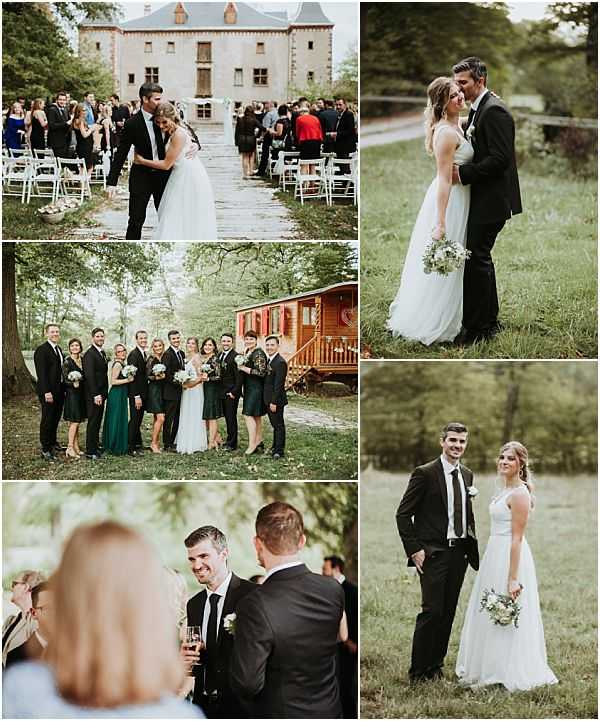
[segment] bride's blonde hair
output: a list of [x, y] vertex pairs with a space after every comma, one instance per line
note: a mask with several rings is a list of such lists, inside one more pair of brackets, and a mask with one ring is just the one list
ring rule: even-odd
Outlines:
[[509, 441], [502, 446], [499, 453], [499, 457], [504, 451], [513, 451], [517, 457], [519, 464], [519, 478], [526, 486], [530, 494], [533, 507], [535, 497], [534, 494], [535, 487], [529, 463], [528, 449], [518, 441]]
[[425, 116], [425, 146], [426, 150], [429, 154], [433, 154], [433, 137], [435, 125], [446, 116], [446, 110], [449, 100], [451, 87], [454, 81], [448, 77], [442, 76], [433, 80], [428, 87], [427, 92], [428, 98], [426, 108], [424, 112]]
[[171, 103], [167, 102], [164, 102], [159, 104], [155, 112], [154, 117], [157, 118], [163, 118], [167, 120], [172, 121], [175, 125], [180, 126], [181, 124], [181, 119], [175, 107]]

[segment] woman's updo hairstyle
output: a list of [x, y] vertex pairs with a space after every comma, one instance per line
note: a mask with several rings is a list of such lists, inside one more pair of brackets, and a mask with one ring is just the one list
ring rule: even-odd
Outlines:
[[427, 104], [425, 111], [425, 148], [428, 153], [433, 153], [433, 134], [435, 125], [446, 116], [446, 111], [450, 96], [451, 87], [454, 81], [448, 77], [442, 76], [433, 80], [428, 87], [427, 92], [428, 97]]
[[181, 119], [175, 107], [171, 103], [167, 102], [164, 102], [159, 104], [154, 114], [154, 118], [163, 118], [173, 122], [178, 126], [181, 124]]
[[499, 455], [506, 451], [511, 451], [515, 453], [519, 462], [519, 478], [527, 487], [532, 499], [532, 505], [534, 497], [533, 495], [535, 487], [533, 483], [533, 479], [529, 463], [529, 459], [528, 452], [525, 446], [519, 442], [515, 441], [509, 441], [502, 446]]

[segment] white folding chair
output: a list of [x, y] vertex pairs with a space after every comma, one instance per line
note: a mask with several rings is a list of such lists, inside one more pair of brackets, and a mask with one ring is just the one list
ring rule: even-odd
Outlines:
[[15, 158], [26, 157], [30, 158], [33, 157], [32, 152], [30, 148], [23, 148], [19, 149], [9, 148], [9, 153], [10, 157]]
[[55, 155], [53, 149], [34, 149], [33, 151], [35, 159], [47, 159], [51, 158], [54, 159]]
[[79, 186], [76, 194], [80, 195], [81, 204], [86, 196], [91, 198], [91, 190], [88, 172], [83, 158], [76, 158], [72, 159], [58, 158], [58, 162], [61, 179], [61, 192], [66, 197], [70, 197], [69, 189]]
[[106, 179], [108, 174], [107, 165], [110, 169], [110, 151], [105, 151], [102, 155], [101, 162], [94, 165], [90, 175], [90, 184], [102, 184], [104, 189], [106, 189]]
[[279, 184], [285, 192], [288, 186], [295, 186], [295, 181], [298, 161], [300, 153], [297, 151], [280, 151], [277, 162], [273, 172], [275, 175], [279, 175]]
[[[294, 194], [294, 198], [299, 198], [302, 206], [307, 199], [315, 200], [324, 199], [329, 205], [328, 192], [328, 184], [325, 169], [326, 157], [313, 160], [298, 160], [298, 170], [296, 176], [296, 180]], [[302, 168], [310, 166], [314, 166], [314, 172], [310, 173], [303, 173]]]
[[25, 203], [31, 169], [32, 158], [25, 156], [20, 157], [12, 157], [4, 158], [2, 164], [2, 175], [3, 195], [12, 196], [20, 196], [21, 203]]
[[327, 169], [328, 197], [328, 202], [331, 206], [333, 198], [342, 198], [347, 199], [351, 197], [354, 203], [356, 196], [356, 158], [350, 158], [346, 159], [332, 158]]
[[56, 203], [60, 192], [61, 184], [61, 176], [56, 158], [49, 158], [33, 159], [31, 162], [31, 170], [28, 181], [27, 198], [27, 203], [30, 202], [31, 197], [52, 197], [52, 203]]

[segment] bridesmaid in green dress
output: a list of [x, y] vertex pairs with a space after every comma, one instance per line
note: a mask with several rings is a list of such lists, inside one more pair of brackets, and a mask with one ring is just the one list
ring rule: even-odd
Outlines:
[[263, 397], [264, 381], [268, 371], [268, 360], [264, 351], [257, 346], [257, 334], [252, 330], [247, 330], [244, 336], [245, 353], [244, 362], [239, 369], [243, 374], [243, 403], [242, 414], [244, 415], [249, 437], [248, 447], [244, 454], [250, 455], [264, 449], [262, 422], [262, 416], [266, 413]]
[[[63, 381], [66, 387], [63, 416], [65, 420], [69, 422], [68, 435], [68, 444], [65, 456], [77, 459], [84, 454], [79, 445], [79, 429], [80, 423], [87, 418], [84, 388], [84, 376], [81, 357], [82, 345], [80, 339], [74, 338], [68, 342], [69, 356], [64, 360], [62, 368]], [[80, 374], [80, 380], [69, 380], [69, 375], [74, 371]]]
[[162, 453], [159, 443], [165, 416], [163, 393], [163, 388], [165, 377], [165, 373], [154, 373], [153, 368], [158, 364], [162, 364], [162, 356], [165, 349], [165, 345], [163, 339], [155, 338], [152, 342], [152, 352], [147, 362], [146, 368], [146, 372], [149, 383], [148, 390], [148, 395], [146, 407], [146, 412], [154, 414], [154, 419], [152, 433], [151, 449], [153, 453]]
[[202, 373], [204, 387], [203, 419], [207, 422], [208, 436], [208, 450], [222, 446], [223, 440], [219, 432], [218, 419], [223, 417], [222, 398], [221, 366], [218, 360], [216, 340], [209, 337], [202, 342], [200, 354], [200, 362], [202, 367], [208, 366], [211, 370]]
[[117, 343], [114, 347], [115, 360], [112, 365], [111, 374], [111, 387], [108, 395], [103, 430], [103, 446], [105, 451], [113, 455], [124, 455], [128, 453], [128, 391], [126, 386], [133, 381], [133, 376], [125, 378], [121, 373], [126, 363], [127, 351], [125, 346]]

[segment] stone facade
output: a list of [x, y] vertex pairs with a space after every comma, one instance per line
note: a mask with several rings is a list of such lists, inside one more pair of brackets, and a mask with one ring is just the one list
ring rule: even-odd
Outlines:
[[[229, 97], [242, 106], [257, 101], [291, 99], [293, 88], [305, 88], [310, 81], [320, 84], [332, 82], [332, 44], [333, 24], [324, 16], [319, 3], [302, 3], [296, 17], [289, 20], [284, 13], [262, 13], [243, 3], [172, 3], [153, 13], [147, 4], [144, 17], [120, 24], [94, 21], [79, 26], [79, 52], [99, 56], [112, 72], [116, 92], [126, 101], [137, 98], [139, 86], [146, 81], [156, 81], [163, 87], [165, 100], [178, 101], [185, 97]], [[222, 122], [223, 106], [215, 104], [211, 107], [190, 111], [190, 119]]]

